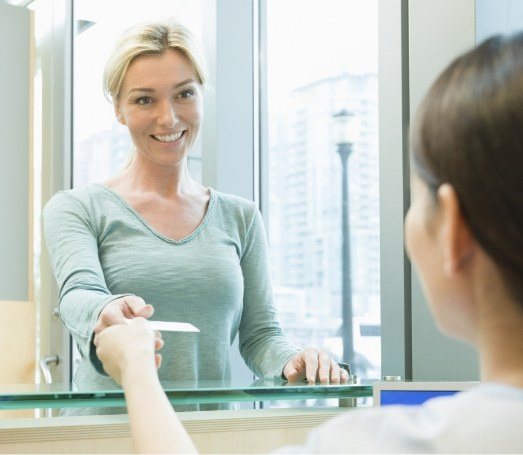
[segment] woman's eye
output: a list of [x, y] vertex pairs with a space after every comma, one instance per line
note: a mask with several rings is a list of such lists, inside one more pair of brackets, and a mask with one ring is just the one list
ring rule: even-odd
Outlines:
[[147, 105], [151, 104], [152, 100], [150, 97], [141, 97], [136, 100], [136, 104], [141, 105]]
[[178, 96], [181, 99], [189, 99], [193, 98], [196, 94], [196, 91], [193, 89], [189, 89], [181, 92]]

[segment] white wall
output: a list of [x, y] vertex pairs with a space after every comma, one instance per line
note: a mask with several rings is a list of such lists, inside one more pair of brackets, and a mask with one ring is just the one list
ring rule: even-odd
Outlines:
[[[0, 371], [0, 384], [29, 383], [33, 381], [35, 373], [35, 304], [33, 300], [33, 287], [32, 264], [33, 259], [31, 230], [32, 220], [32, 103], [32, 16], [27, 9], [0, 4], [0, 91], [2, 98], [0, 109], [0, 135], [2, 142], [0, 153], [0, 350], [3, 367]], [[31, 417], [33, 411], [4, 411], [0, 418], [21, 417]]]
[[0, 4], [0, 92], [3, 96], [0, 111], [0, 135], [2, 142], [0, 155], [0, 300], [21, 301], [29, 301], [29, 246], [30, 198], [29, 185], [30, 155], [30, 123], [32, 113], [30, 107], [30, 30], [31, 24], [30, 13], [27, 9], [8, 5]]

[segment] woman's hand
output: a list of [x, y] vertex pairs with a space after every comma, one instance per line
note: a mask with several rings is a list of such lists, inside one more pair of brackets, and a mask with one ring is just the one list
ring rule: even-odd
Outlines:
[[293, 382], [306, 379], [308, 383], [313, 384], [318, 380], [322, 383], [346, 383], [349, 377], [347, 371], [339, 367], [338, 363], [331, 358], [328, 354], [311, 347], [309, 347], [299, 352], [293, 356], [285, 366], [283, 370], [283, 374], [288, 381]]
[[145, 303], [143, 299], [137, 296], [126, 296], [112, 301], [106, 305], [100, 313], [96, 326], [94, 328], [95, 335], [99, 333], [108, 327], [117, 324], [125, 324], [131, 319], [137, 317], [150, 318], [154, 312], [153, 306]]
[[144, 372], [148, 369], [154, 371], [161, 366], [161, 355], [154, 352], [161, 349], [164, 343], [159, 332], [152, 330], [146, 320], [140, 317], [135, 317], [127, 324], [117, 324], [109, 327], [96, 334], [94, 340], [97, 355], [103, 364], [104, 370], [121, 385], [127, 374], [138, 371]]

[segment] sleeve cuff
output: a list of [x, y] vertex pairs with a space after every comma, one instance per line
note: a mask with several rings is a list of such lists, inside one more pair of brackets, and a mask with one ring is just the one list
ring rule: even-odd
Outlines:
[[96, 347], [94, 344], [94, 335], [95, 337], [94, 331], [91, 336], [90, 342], [89, 353], [89, 357], [90, 361], [97, 373], [104, 376], [109, 376], [105, 371], [101, 362], [97, 356], [96, 353]]

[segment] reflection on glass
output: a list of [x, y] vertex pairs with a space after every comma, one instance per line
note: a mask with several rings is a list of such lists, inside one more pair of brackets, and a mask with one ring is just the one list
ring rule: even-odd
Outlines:
[[341, 164], [332, 135], [332, 115], [344, 109], [354, 114], [356, 127], [352, 152], [348, 162], [350, 245], [354, 358], [352, 369], [359, 377], [380, 377], [379, 197], [378, 176], [378, 85], [377, 74], [378, 46], [377, 1], [328, 0], [321, 2], [310, 0], [269, 0], [267, 4], [267, 36], [269, 239], [275, 292], [281, 323], [293, 342], [300, 346], [313, 345], [327, 349], [338, 361], [347, 360], [343, 355], [342, 304], [342, 218]]

